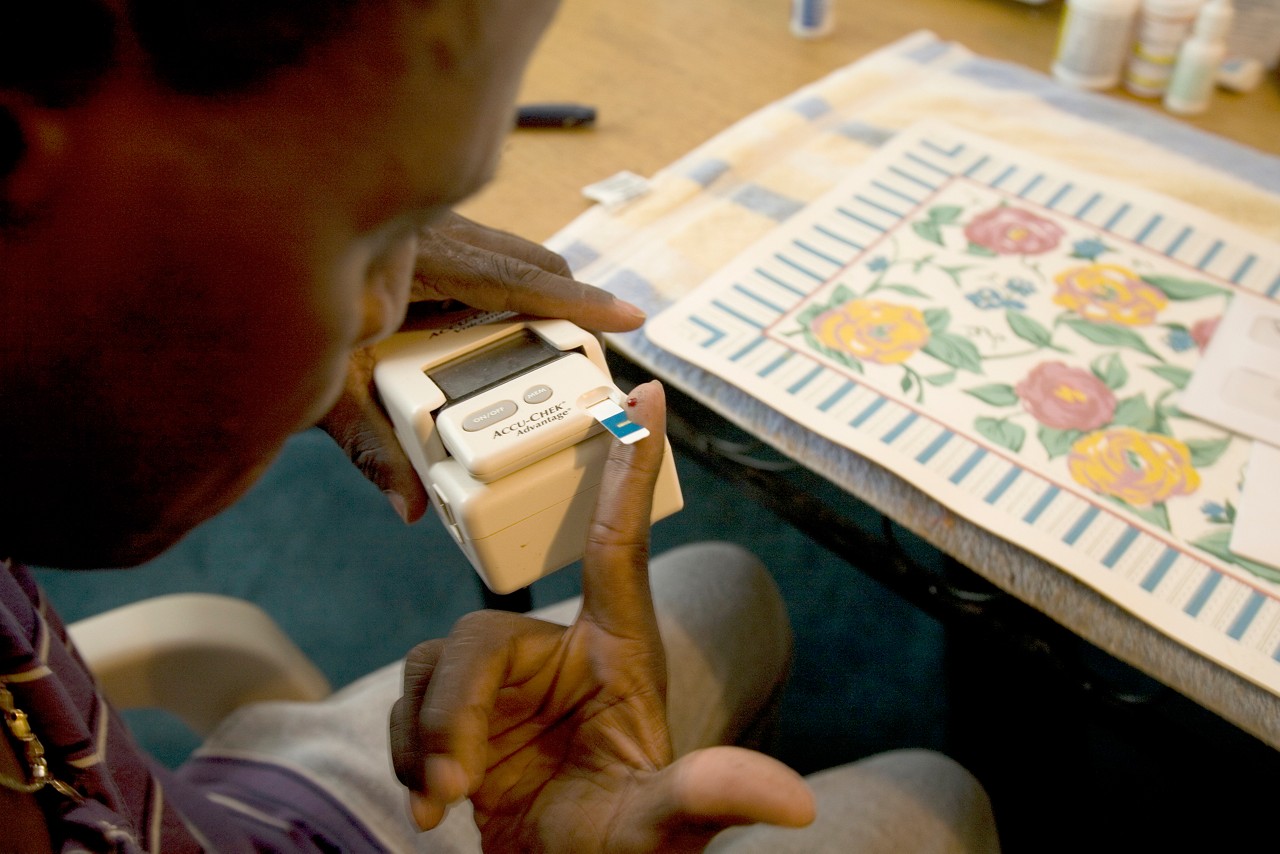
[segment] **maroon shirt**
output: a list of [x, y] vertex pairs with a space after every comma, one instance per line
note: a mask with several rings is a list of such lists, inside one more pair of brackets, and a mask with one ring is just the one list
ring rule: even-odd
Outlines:
[[386, 849], [337, 800], [289, 769], [265, 762], [223, 758], [194, 758], [175, 771], [167, 770], [143, 751], [101, 693], [58, 617], [25, 567], [0, 560], [0, 677], [42, 743], [52, 774], [85, 796], [80, 803], [47, 787], [37, 795], [45, 810], [55, 852], [162, 852], [169, 854], [205, 851], [380, 852]]

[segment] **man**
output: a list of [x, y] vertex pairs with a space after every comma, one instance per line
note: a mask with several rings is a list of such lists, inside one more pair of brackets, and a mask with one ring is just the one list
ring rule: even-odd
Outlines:
[[[214, 0], [51, 0], [0, 11], [0, 313], [4, 514], [0, 519], [0, 694], [8, 732], [0, 740], [0, 798], [5, 850], [397, 850], [416, 844], [389, 763], [412, 793], [409, 810], [426, 846], [450, 847], [477, 829], [489, 850], [698, 850], [725, 826], [764, 821], [797, 827], [813, 820], [813, 799], [800, 777], [759, 753], [708, 744], [745, 734], [785, 664], [786, 630], [777, 631], [733, 715], [682, 741], [677, 759], [667, 729], [663, 648], [648, 586], [645, 512], [662, 443], [653, 440], [615, 451], [587, 550], [582, 611], [570, 625], [486, 613], [462, 621], [448, 640], [421, 645], [404, 665], [404, 695], [392, 705], [385, 673], [314, 707], [266, 707], [241, 714], [210, 740], [209, 753], [170, 775], [141, 755], [94, 687], [22, 564], [69, 568], [136, 564], [157, 554], [244, 493], [294, 431], [322, 421], [408, 521], [423, 515], [427, 501], [372, 398], [363, 347], [398, 327], [409, 299], [462, 299], [471, 305], [563, 317], [600, 331], [634, 329], [640, 312], [568, 277], [562, 261], [539, 248], [452, 217], [448, 210], [490, 176], [523, 65], [554, 10], [554, 0]], [[946, 762], [918, 760], [910, 773], [945, 780], [963, 806], [934, 812], [923, 795], [883, 820], [907, 825], [913, 808], [946, 832], [967, 820], [990, 838], [988, 807], [974, 781]], [[634, 418], [662, 434], [660, 386], [636, 389]], [[760, 569], [721, 549], [715, 559], [759, 589]], [[473, 803], [474, 824], [444, 818], [448, 807]], [[885, 803], [852, 780], [844, 789], [869, 805]], [[755, 597], [773, 603], [772, 625], [785, 625], [774, 591]], [[391, 712], [390, 761], [384, 723]]]

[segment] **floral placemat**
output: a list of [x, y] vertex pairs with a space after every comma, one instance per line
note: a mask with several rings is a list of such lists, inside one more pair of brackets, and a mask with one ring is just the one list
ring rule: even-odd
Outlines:
[[648, 340], [722, 378], [819, 434], [879, 462], [967, 518], [1058, 565], [1180, 641], [1276, 692], [1280, 687], [1280, 572], [1233, 556], [1228, 547], [1249, 441], [1180, 413], [1177, 399], [1232, 295], [1242, 289], [1274, 299], [1280, 294], [1280, 247], [1172, 199], [1072, 169], [943, 123], [922, 123], [900, 133], [830, 192], [791, 217], [646, 326]]

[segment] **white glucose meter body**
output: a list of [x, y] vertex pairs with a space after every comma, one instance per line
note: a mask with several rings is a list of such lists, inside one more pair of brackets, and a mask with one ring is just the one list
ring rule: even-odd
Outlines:
[[[622, 393], [613, 385], [600, 342], [594, 335], [565, 320], [512, 319], [510, 315], [472, 315], [448, 327], [399, 332], [375, 347], [374, 381], [400, 442], [427, 490], [433, 507], [487, 586], [498, 594], [514, 591], [581, 558], [607, 454], [612, 442], [633, 440], [648, 433], [625, 418]], [[652, 522], [680, 510], [683, 502], [669, 443], [653, 499]]]

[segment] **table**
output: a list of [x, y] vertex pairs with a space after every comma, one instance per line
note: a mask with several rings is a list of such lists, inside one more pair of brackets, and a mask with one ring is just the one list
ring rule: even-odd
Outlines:
[[[1044, 72], [1051, 62], [1062, 7], [1055, 3], [1032, 7], [1012, 0], [901, 0], [895, 3], [837, 4], [837, 29], [830, 38], [809, 43], [788, 34], [783, 0], [650, 0], [642, 4], [605, 4], [584, 0], [567, 0], [535, 58], [521, 93], [522, 101], [578, 101], [598, 107], [599, 126], [588, 132], [521, 132], [511, 136], [494, 183], [460, 208], [465, 215], [534, 239], [545, 240], [590, 206], [577, 189], [624, 169], [649, 175], [742, 117], [870, 51], [924, 27], [984, 55], [1014, 61]], [[1177, 644], [1054, 567], [978, 529], [869, 462], [866, 471], [879, 486], [859, 496], [892, 521], [921, 536], [976, 572], [982, 581], [1032, 607], [1058, 625], [1177, 690], [1270, 747], [1280, 747], [1280, 699]], [[1280, 154], [1280, 79], [1274, 74], [1248, 95], [1219, 94], [1207, 113], [1186, 121], [1272, 154]], [[925, 581], [918, 596], [932, 596]], [[988, 594], [975, 589], [974, 603]], [[963, 611], [963, 600], [946, 606]]]
[[[533, 59], [520, 94], [521, 102], [572, 101], [594, 105], [600, 113], [596, 129], [577, 133], [518, 132], [508, 140], [496, 177], [489, 186], [459, 209], [468, 216], [535, 240], [545, 240], [591, 205], [576, 190], [625, 169], [645, 176], [666, 165], [737, 120], [865, 54], [923, 27], [983, 55], [1010, 60], [1047, 73], [1052, 61], [1062, 9], [1059, 1], [1033, 6], [1013, 0], [898, 0], [892, 3], [836, 2], [836, 29], [827, 39], [799, 41], [788, 34], [786, 0], [649, 0], [634, 4], [567, 0]], [[1273, 74], [1247, 96], [1220, 92], [1206, 113], [1184, 121], [1274, 154], [1280, 154], [1280, 76]], [[1159, 107], [1116, 90], [1117, 97]]]

